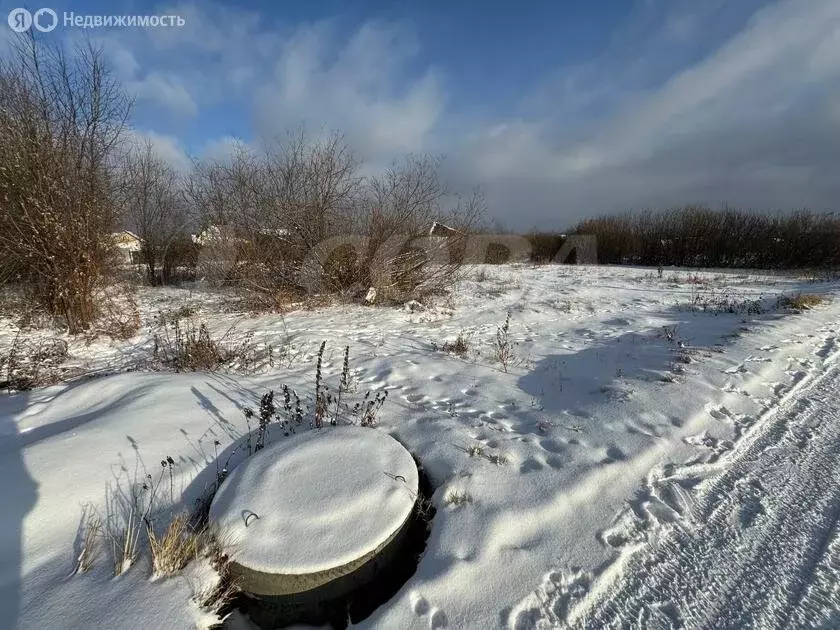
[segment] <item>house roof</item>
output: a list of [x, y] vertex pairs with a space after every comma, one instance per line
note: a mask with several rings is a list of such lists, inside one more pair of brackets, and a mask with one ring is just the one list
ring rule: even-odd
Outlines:
[[439, 222], [433, 222], [429, 232], [429, 236], [442, 236], [463, 235], [463, 232], [454, 228], [448, 226]]
[[139, 251], [141, 247], [142, 241], [137, 235], [132, 232], [127, 230], [112, 233], [111, 235], [116, 247], [133, 251]]

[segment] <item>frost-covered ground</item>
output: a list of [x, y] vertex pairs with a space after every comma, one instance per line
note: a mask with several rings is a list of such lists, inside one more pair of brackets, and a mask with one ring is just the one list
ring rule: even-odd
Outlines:
[[[355, 402], [369, 390], [389, 392], [376, 430], [391, 432], [418, 457], [437, 488], [432, 498], [437, 509], [426, 551], [410, 582], [361, 625], [382, 628], [524, 628], [569, 625], [717, 626], [764, 621], [768, 627], [836, 622], [838, 612], [837, 371], [840, 299], [799, 314], [775, 309], [778, 294], [838, 294], [840, 284], [756, 273], [670, 271], [580, 266], [488, 266], [473, 269], [451, 296], [414, 310], [343, 305], [260, 317], [227, 311], [225, 296], [204, 290], [142, 289], [137, 296], [144, 328], [130, 341], [69, 341], [68, 374], [94, 373], [99, 376], [0, 398], [0, 602], [2, 627], [47, 628], [191, 627], [213, 622], [193, 600], [209, 579], [199, 562], [174, 578], [152, 578], [148, 554], [116, 579], [106, 544], [87, 573], [73, 574], [83, 506], [91, 504], [107, 515], [107, 487], [142, 479], [168, 456], [176, 462], [161, 501], [187, 508], [215, 476], [215, 463], [246, 430], [242, 407], [256, 405], [262, 392], [286, 385], [311, 394], [318, 346], [326, 340], [324, 378], [335, 391], [348, 344]], [[153, 333], [160, 313], [187, 307], [191, 318], [254, 349], [247, 364], [213, 373], [173, 373], [152, 370]], [[509, 311], [513, 357], [506, 372], [496, 358], [497, 332]], [[466, 357], [440, 351], [460, 334], [468, 342]], [[6, 320], [0, 322], [0, 352], [12, 343], [16, 329]], [[724, 303], [740, 312], [711, 312]]]

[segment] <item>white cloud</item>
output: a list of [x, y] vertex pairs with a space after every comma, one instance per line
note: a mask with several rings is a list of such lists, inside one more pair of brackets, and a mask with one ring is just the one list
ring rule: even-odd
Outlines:
[[[347, 33], [338, 20], [288, 26], [268, 23], [257, 14], [213, 4], [179, 3], [168, 12], [188, 17], [186, 29], [148, 29], [122, 38], [111, 54], [139, 96], [183, 115], [199, 115], [210, 105], [245, 107], [255, 137], [281, 136], [302, 124], [313, 134], [338, 128], [362, 157], [376, 166], [406, 152], [435, 151], [448, 155], [444, 164], [454, 188], [464, 191], [477, 184], [485, 189], [492, 210], [511, 224], [557, 226], [589, 213], [636, 207], [728, 202], [756, 207], [824, 206], [840, 197], [834, 165], [840, 144], [837, 139], [840, 85], [840, 4], [835, 0], [779, 0], [756, 11], [757, 0], [707, 0], [647, 0], [600, 56], [542, 79], [517, 110], [488, 121], [471, 119], [470, 103], [448, 103], [444, 92], [445, 70], [417, 63], [421, 41], [407, 24], [370, 21]], [[235, 143], [218, 122], [199, 154], [224, 160]], [[173, 137], [160, 136], [161, 150], [183, 166], [186, 154]]]
[[172, 136], [161, 134], [151, 130], [129, 129], [126, 136], [126, 142], [139, 146], [147, 142], [151, 144], [153, 152], [159, 157], [171, 165], [180, 173], [187, 173], [193, 164], [186, 149], [178, 139]]
[[147, 100], [168, 109], [173, 113], [183, 116], [195, 116], [198, 111], [198, 106], [186, 89], [176, 76], [166, 76], [157, 72], [152, 72], [142, 79], [127, 82], [126, 87], [130, 93], [135, 95], [139, 100]]
[[238, 148], [246, 146], [242, 140], [229, 136], [225, 136], [208, 141], [198, 152], [199, 158], [220, 162], [224, 162], [234, 154]]
[[509, 212], [534, 224], [555, 225], [589, 213], [650, 206], [677, 205], [700, 202], [715, 205], [725, 202], [761, 208], [811, 207], [820, 210], [840, 197], [840, 183], [831, 166], [840, 147], [830, 112], [840, 86], [838, 47], [840, 28], [840, 4], [833, 0], [815, 0], [807, 3], [783, 0], [757, 12], [742, 30], [698, 62], [675, 73], [660, 85], [637, 92], [631, 106], [617, 106], [582, 137], [575, 137], [558, 117], [522, 118], [502, 124], [496, 123], [473, 135], [459, 156], [457, 176], [467, 182], [485, 182], [491, 203], [495, 202], [501, 216]]
[[362, 26], [341, 47], [334, 44], [334, 29], [329, 24], [301, 27], [283, 46], [271, 77], [258, 91], [255, 108], [256, 126], [261, 135], [275, 136], [302, 124], [311, 129], [341, 129], [363, 157], [376, 160], [401, 152], [422, 150], [443, 111], [443, 97], [438, 74], [432, 69], [427, 69], [417, 77], [404, 77], [406, 62], [416, 50], [407, 31], [401, 26], [371, 22]]

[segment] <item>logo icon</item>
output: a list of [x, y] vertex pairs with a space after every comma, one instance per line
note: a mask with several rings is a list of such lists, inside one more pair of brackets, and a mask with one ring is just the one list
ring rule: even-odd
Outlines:
[[[49, 32], [55, 29], [58, 23], [58, 16], [56, 12], [50, 8], [42, 8], [36, 11], [32, 19], [33, 24], [38, 31], [45, 33]], [[41, 18], [44, 16], [51, 16], [51, 21], [46, 24], [42, 24]]]
[[10, 11], [8, 17], [8, 23], [11, 29], [16, 32], [21, 33], [29, 29], [32, 24], [33, 20], [32, 14], [25, 8], [17, 8]]

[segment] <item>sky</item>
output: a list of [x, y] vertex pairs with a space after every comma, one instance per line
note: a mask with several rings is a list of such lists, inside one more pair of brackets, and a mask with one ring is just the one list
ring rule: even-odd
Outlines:
[[[136, 100], [131, 133], [151, 139], [157, 151], [181, 170], [189, 168], [190, 156], [223, 159], [237, 140], [254, 145], [302, 127], [312, 134], [341, 131], [367, 169], [377, 170], [408, 153], [442, 155], [442, 174], [453, 192], [468, 194], [477, 187], [486, 195], [489, 214], [511, 229], [564, 229], [583, 217], [626, 210], [701, 204], [775, 211], [806, 207], [822, 212], [840, 207], [840, 0], [556, 0], [533, 2], [436, 0], [264, 2], [191, 2], [169, 3], [80, 0], [50, 0], [61, 21], [57, 29], [41, 36], [70, 44], [88, 37], [103, 48], [115, 72]], [[83, 15], [179, 15], [186, 21], [183, 27], [83, 29], [63, 26], [63, 11]], [[19, 5], [34, 11], [42, 5], [0, 0], [2, 15]], [[1, 23], [0, 52], [12, 31]]]

